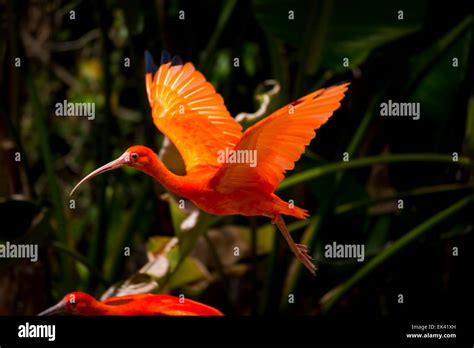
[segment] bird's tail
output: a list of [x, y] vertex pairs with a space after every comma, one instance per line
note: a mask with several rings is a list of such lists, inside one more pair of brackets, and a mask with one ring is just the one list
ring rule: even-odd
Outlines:
[[274, 207], [274, 211], [279, 212], [277, 213], [295, 217], [299, 219], [306, 219], [309, 215], [307, 210], [298, 207], [294, 205], [290, 205], [289, 203], [284, 201], [280, 198], [274, 194], [272, 195]]
[[276, 225], [286, 240], [290, 248], [295, 255], [310, 272], [314, 275], [316, 271], [316, 267], [312, 260], [311, 256], [308, 253], [308, 248], [306, 245], [300, 244], [295, 243], [289, 232], [285, 223], [283, 219], [280, 214], [275, 214], [271, 222]]

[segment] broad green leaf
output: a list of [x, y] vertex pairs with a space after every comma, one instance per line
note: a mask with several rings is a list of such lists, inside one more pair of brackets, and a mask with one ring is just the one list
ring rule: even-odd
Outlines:
[[[350, 59], [350, 66], [355, 66], [361, 63], [374, 48], [419, 29], [424, 17], [425, 1], [415, 2], [404, 0], [391, 3], [332, 1], [332, 11], [324, 46], [321, 67], [328, 69], [336, 69], [342, 67], [342, 59], [346, 57]], [[269, 0], [254, 0], [254, 13], [259, 24], [269, 33], [295, 47], [299, 47], [305, 42], [309, 42], [308, 37], [319, 33], [308, 32], [306, 28], [311, 28], [309, 21], [315, 19], [309, 16], [310, 0], [300, 0], [294, 1], [286, 0], [277, 2]], [[399, 10], [403, 10], [403, 20], [398, 20]], [[294, 12], [294, 20], [289, 19], [290, 11]]]
[[174, 275], [171, 279], [168, 286], [172, 289], [182, 288], [190, 284], [192, 284], [198, 281], [204, 280], [211, 281], [211, 276], [209, 272], [205, 266], [198, 260], [191, 257], [187, 257], [182, 264], [179, 269]]

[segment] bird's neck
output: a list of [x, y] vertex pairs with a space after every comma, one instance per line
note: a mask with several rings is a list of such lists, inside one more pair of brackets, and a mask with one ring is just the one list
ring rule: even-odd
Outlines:
[[187, 176], [180, 176], [175, 174], [170, 171], [156, 154], [150, 157], [151, 161], [145, 166], [139, 169], [147, 174], [151, 176], [167, 189], [169, 191], [171, 191], [181, 196], [186, 197], [189, 190], [187, 183]]

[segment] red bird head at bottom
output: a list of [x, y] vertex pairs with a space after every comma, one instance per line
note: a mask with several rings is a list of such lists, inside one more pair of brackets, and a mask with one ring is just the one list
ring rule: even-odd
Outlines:
[[93, 297], [88, 294], [81, 292], [71, 292], [55, 305], [47, 309], [39, 314], [41, 316], [47, 315], [66, 314], [75, 314], [79, 315], [82, 314], [87, 313], [91, 310], [94, 311], [100, 302], [99, 302]]
[[103, 301], [97, 301], [94, 297], [82, 292], [73, 292], [68, 294], [59, 302], [55, 305], [40, 313], [41, 316], [48, 315], [56, 315], [60, 314], [90, 316], [186, 316], [223, 316], [222, 312], [210, 306], [186, 298], [160, 294], [138, 294], [119, 296], [109, 298]]

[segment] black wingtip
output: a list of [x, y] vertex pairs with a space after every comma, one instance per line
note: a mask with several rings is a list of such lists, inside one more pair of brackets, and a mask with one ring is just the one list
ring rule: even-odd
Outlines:
[[158, 68], [154, 63], [153, 58], [149, 51], [147, 49], [145, 52], [145, 67], [146, 73], [151, 73], [153, 79], [154, 75], [158, 69]]
[[164, 49], [162, 52], [161, 56], [160, 65], [166, 64], [167, 63], [171, 61], [171, 57], [169, 52], [168, 51]]
[[183, 62], [181, 58], [177, 55], [173, 57], [171, 62], [171, 66], [183, 65]]
[[[183, 61], [182, 60], [179, 56], [174, 56], [172, 59], [170, 54], [167, 50], [163, 50], [161, 56], [160, 62], [160, 66], [167, 63], [171, 62], [170, 66], [176, 66], [183, 65]], [[145, 63], [146, 73], [151, 73], [153, 79], [158, 68], [154, 63], [152, 56], [148, 50], [145, 50]]]

